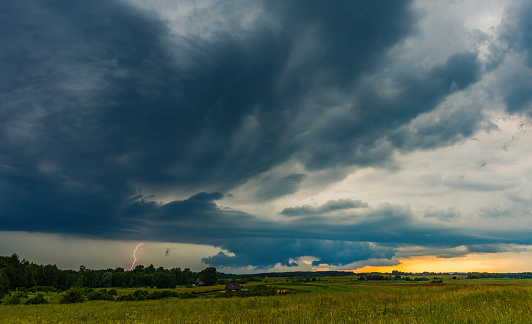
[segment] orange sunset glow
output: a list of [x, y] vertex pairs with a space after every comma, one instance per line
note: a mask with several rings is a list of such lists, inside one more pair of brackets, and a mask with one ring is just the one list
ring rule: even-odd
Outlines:
[[488, 254], [470, 254], [466, 256], [454, 258], [439, 258], [435, 256], [417, 256], [399, 260], [400, 264], [393, 266], [367, 266], [353, 270], [354, 273], [378, 272], [391, 272], [395, 270], [402, 272], [410, 272], [414, 273], [427, 272], [488, 272], [496, 273], [515, 272], [526, 272], [532, 270], [532, 252], [525, 252], [521, 253], [507, 252], [508, 253]]

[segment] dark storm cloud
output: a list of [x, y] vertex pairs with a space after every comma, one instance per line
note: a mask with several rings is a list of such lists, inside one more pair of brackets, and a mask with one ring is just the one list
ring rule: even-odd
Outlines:
[[[81, 3], [63, 0], [47, 1], [1, 1], [0, 6], [0, 191], [0, 230], [36, 231], [118, 239], [148, 239], [157, 241], [217, 244], [234, 252], [242, 260], [222, 255], [205, 260], [211, 264], [259, 265], [290, 264], [290, 259], [303, 255], [315, 255], [331, 265], [371, 258], [391, 258], [393, 251], [369, 246], [367, 241], [397, 244], [485, 243], [486, 239], [414, 222], [409, 210], [388, 205], [330, 223], [315, 216], [337, 210], [368, 207], [358, 201], [331, 202], [314, 210], [304, 206], [284, 209], [282, 214], [302, 217], [279, 224], [236, 210], [220, 208], [214, 201], [221, 199], [227, 191], [293, 158], [309, 170], [386, 164], [394, 148], [408, 150], [437, 147], [455, 142], [480, 127], [481, 114], [450, 114], [447, 119], [458, 121], [448, 128], [434, 122], [430, 129], [407, 126], [422, 113], [431, 112], [453, 91], [466, 89], [478, 80], [480, 68], [475, 53], [455, 53], [442, 65], [392, 76], [400, 86], [394, 98], [381, 97], [378, 86], [363, 81], [387, 68], [388, 52], [413, 32], [417, 16], [410, 8], [410, 1], [265, 1], [263, 15], [247, 30], [218, 30], [212, 38], [198, 38], [174, 33], [161, 18], [120, 1], [95, 0]], [[306, 174], [299, 173], [280, 178], [264, 178], [255, 198], [263, 202], [297, 192]], [[145, 187], [186, 192], [190, 198], [160, 204]], [[286, 247], [280, 255], [267, 254], [267, 247]], [[342, 114], [328, 115], [334, 107], [342, 107]], [[248, 246], [256, 246], [255, 256]], [[249, 243], [255, 239], [265, 245]], [[316, 240], [325, 240], [321, 248]]]
[[267, 177], [261, 181], [259, 190], [255, 196], [260, 200], [265, 201], [292, 194], [298, 191], [299, 184], [305, 179], [306, 175], [304, 174], [293, 174], [286, 176], [279, 179], [274, 179]]
[[467, 247], [468, 252], [479, 253], [489, 253], [512, 252], [522, 252], [526, 251], [526, 248], [513, 244], [485, 244], [481, 245], [472, 245]]
[[[469, 231], [444, 227], [415, 218], [408, 207], [386, 204], [372, 208], [355, 200], [356, 206], [365, 205], [355, 214], [332, 218], [319, 218], [312, 212], [303, 216], [303, 210], [299, 209], [301, 217], [289, 218], [287, 222], [268, 221], [246, 213], [216, 206], [215, 200], [220, 198], [219, 194], [211, 194], [201, 193], [183, 201], [177, 201], [166, 204], [149, 203], [142, 201], [134, 203], [130, 208], [124, 210], [122, 215], [125, 219], [138, 217], [138, 210], [142, 209], [141, 215], [147, 215], [142, 222], [142, 239], [163, 242], [179, 238], [179, 242], [210, 244], [232, 252], [234, 256], [221, 252], [217, 255], [202, 260], [206, 263], [215, 266], [254, 266], [260, 268], [274, 267], [277, 263], [286, 266], [296, 266], [298, 257], [307, 256], [318, 258], [313, 264], [343, 265], [357, 261], [375, 259], [391, 259], [400, 246], [416, 245], [441, 249], [446, 249], [459, 246], [473, 246], [474, 251], [481, 251], [474, 247], [513, 243], [526, 244], [531, 242], [525, 232], [503, 231], [492, 232], [479, 230], [473, 233]], [[457, 217], [457, 211], [450, 209], [446, 211], [433, 211], [429, 217], [439, 217], [445, 219], [449, 217]], [[465, 250], [441, 252], [444, 257], [463, 255]], [[339, 210], [331, 207], [341, 205], [337, 201], [324, 204], [321, 208], [329, 210]], [[354, 205], [344, 202], [342, 207]], [[122, 238], [131, 237], [126, 233]], [[347, 211], [353, 208], [343, 209]]]
[[357, 208], [367, 208], [370, 206], [368, 204], [359, 200], [343, 199], [338, 200], [332, 200], [320, 206], [316, 207], [310, 205], [306, 205], [299, 207], [292, 207], [286, 208], [282, 210], [281, 214], [287, 216], [302, 216], [317, 215], [321, 215], [340, 210], [350, 209]]
[[[301, 143], [303, 147], [298, 153], [301, 159], [305, 161], [308, 169], [321, 169], [333, 166], [362, 165], [381, 165], [390, 159], [394, 147], [407, 151], [422, 148], [433, 148], [454, 143], [461, 139], [470, 135], [481, 127], [483, 118], [482, 114], [463, 113], [441, 114], [442, 119], [441, 123], [447, 126], [432, 124], [439, 127], [425, 128], [420, 125], [409, 125], [413, 120], [421, 114], [433, 111], [456, 87], [462, 91], [479, 80], [481, 67], [476, 58], [476, 53], [458, 53], [453, 55], [443, 64], [426, 71], [408, 71], [398, 76], [396, 82], [400, 85], [395, 96], [389, 97], [382, 96], [381, 86], [370, 82], [361, 82], [355, 86], [356, 97], [347, 111], [330, 119], [328, 124], [309, 131], [305, 141]], [[322, 121], [318, 118], [314, 121], [321, 125]], [[460, 123], [453, 123], [455, 119], [460, 119]], [[463, 116], [468, 117], [462, 122]], [[453, 125], [450, 129], [449, 124]]]
[[[464, 89], [478, 80], [480, 76], [480, 65], [476, 58], [476, 53], [461, 53], [451, 56], [444, 65], [436, 67], [422, 78], [405, 80], [405, 89], [400, 98], [393, 98], [400, 103], [387, 102], [384, 108], [398, 115], [392, 120], [396, 123], [404, 121], [406, 125], [398, 127], [390, 132], [389, 138], [397, 147], [408, 150], [419, 148], [433, 148], [457, 142], [459, 139], [470, 136], [480, 127], [484, 117], [473, 106], [466, 110], [446, 110], [438, 113], [437, 118], [427, 118], [419, 122], [414, 121], [413, 124], [408, 125], [404, 119], [416, 117], [421, 114], [432, 111], [437, 104], [441, 103], [446, 96], [454, 91], [454, 87]], [[406, 115], [401, 116], [402, 112]]]
[[[501, 27], [499, 32], [501, 39], [507, 46], [506, 52], [514, 52], [523, 56], [525, 65], [532, 70], [532, 24], [530, 17], [532, 14], [532, 4], [528, 1], [517, 1], [507, 10]], [[530, 104], [532, 101], [532, 78], [530, 75], [530, 70], [521, 70], [513, 71], [511, 76], [502, 82], [501, 87], [504, 94], [504, 98], [507, 106], [507, 110], [511, 113], [518, 113], [524, 111], [530, 113]]]
[[248, 239], [242, 238], [229, 241], [223, 247], [231, 251], [237, 251], [236, 256], [230, 256], [222, 252], [214, 256], [208, 258], [204, 258], [203, 262], [210, 265], [239, 267], [253, 265], [259, 268], [267, 268], [272, 267], [279, 263], [284, 266], [298, 266], [297, 259], [302, 256], [312, 256], [321, 260], [314, 261], [313, 265], [325, 264], [334, 265], [343, 265], [357, 261], [375, 258], [391, 259], [394, 254], [394, 250], [390, 248], [381, 247], [364, 242], [351, 242], [319, 240], [297, 239], [290, 238], [280, 239]]

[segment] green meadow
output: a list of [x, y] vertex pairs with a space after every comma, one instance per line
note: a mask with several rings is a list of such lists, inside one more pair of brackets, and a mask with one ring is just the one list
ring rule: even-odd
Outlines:
[[[337, 278], [324, 278], [317, 282], [290, 282], [283, 278], [263, 283], [245, 284], [243, 288], [251, 291], [261, 285], [268, 285], [283, 293], [270, 296], [260, 296], [224, 298], [223, 286], [170, 289], [183, 295], [194, 293], [194, 298], [179, 298], [173, 297], [156, 300], [122, 302], [114, 301], [87, 301], [71, 304], [59, 304], [62, 293], [41, 293], [50, 303], [39, 305], [24, 305], [24, 301], [38, 294], [32, 293], [21, 299], [19, 305], [6, 305], [6, 296], [0, 306], [0, 323], [529, 323], [532, 319], [532, 280], [522, 279], [484, 279], [476, 280], [444, 278], [443, 283], [388, 281], [358, 281], [356, 276]], [[135, 289], [117, 289], [118, 296], [135, 293]], [[150, 293], [156, 290], [148, 289]]]

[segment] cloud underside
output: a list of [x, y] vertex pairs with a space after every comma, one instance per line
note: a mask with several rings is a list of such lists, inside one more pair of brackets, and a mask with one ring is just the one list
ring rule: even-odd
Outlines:
[[[81, 5], [63, 0], [48, 2], [32, 0], [21, 2], [6, 1], [0, 4], [0, 179], [0, 230], [64, 233], [88, 237], [210, 244], [230, 252], [203, 259], [209, 265], [271, 267], [277, 264], [292, 266], [303, 255], [319, 259], [314, 264], [345, 265], [357, 261], [375, 259], [390, 260], [399, 248], [406, 246], [448, 247], [467, 246], [469, 252], [491, 252], [512, 244], [531, 244], [524, 230], [465, 229], [453, 225], [453, 221], [466, 216], [456, 208], [428, 208], [420, 218], [405, 205], [384, 204], [374, 205], [354, 198], [333, 200], [320, 205], [286, 206], [268, 218], [218, 204], [236, 188], [261, 177], [250, 203], [260, 205], [297, 193], [313, 172], [344, 174], [351, 167], [393, 168], [393, 152], [407, 153], [450, 146], [493, 126], [480, 107], [449, 103], [449, 98], [475, 87], [488, 75], [496, 74], [497, 93], [503, 98], [506, 113], [525, 116], [531, 112], [532, 69], [531, 4], [518, 1], [506, 10], [506, 18], [492, 35], [479, 34], [478, 39], [491, 40], [487, 55], [469, 47], [449, 53], [442, 59], [417, 62], [407, 49], [408, 41], [418, 34], [423, 15], [408, 1], [338, 1], [333, 5], [325, 1], [246, 2], [242, 4], [216, 3], [189, 16], [181, 30], [153, 10], [145, 10], [124, 1], [95, 0]], [[291, 161], [303, 170], [280, 175], [262, 175]], [[244, 9], [260, 13], [250, 19]]]

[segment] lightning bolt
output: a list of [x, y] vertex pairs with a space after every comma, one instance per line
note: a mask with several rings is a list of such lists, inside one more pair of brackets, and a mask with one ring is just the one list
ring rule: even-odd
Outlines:
[[129, 269], [130, 271], [133, 270], [135, 264], [137, 260], [136, 255], [137, 250], [140, 246], [144, 244], [145, 243], [141, 243], [137, 245], [133, 253], [133, 256], [134, 260], [132, 264], [130, 269]]

